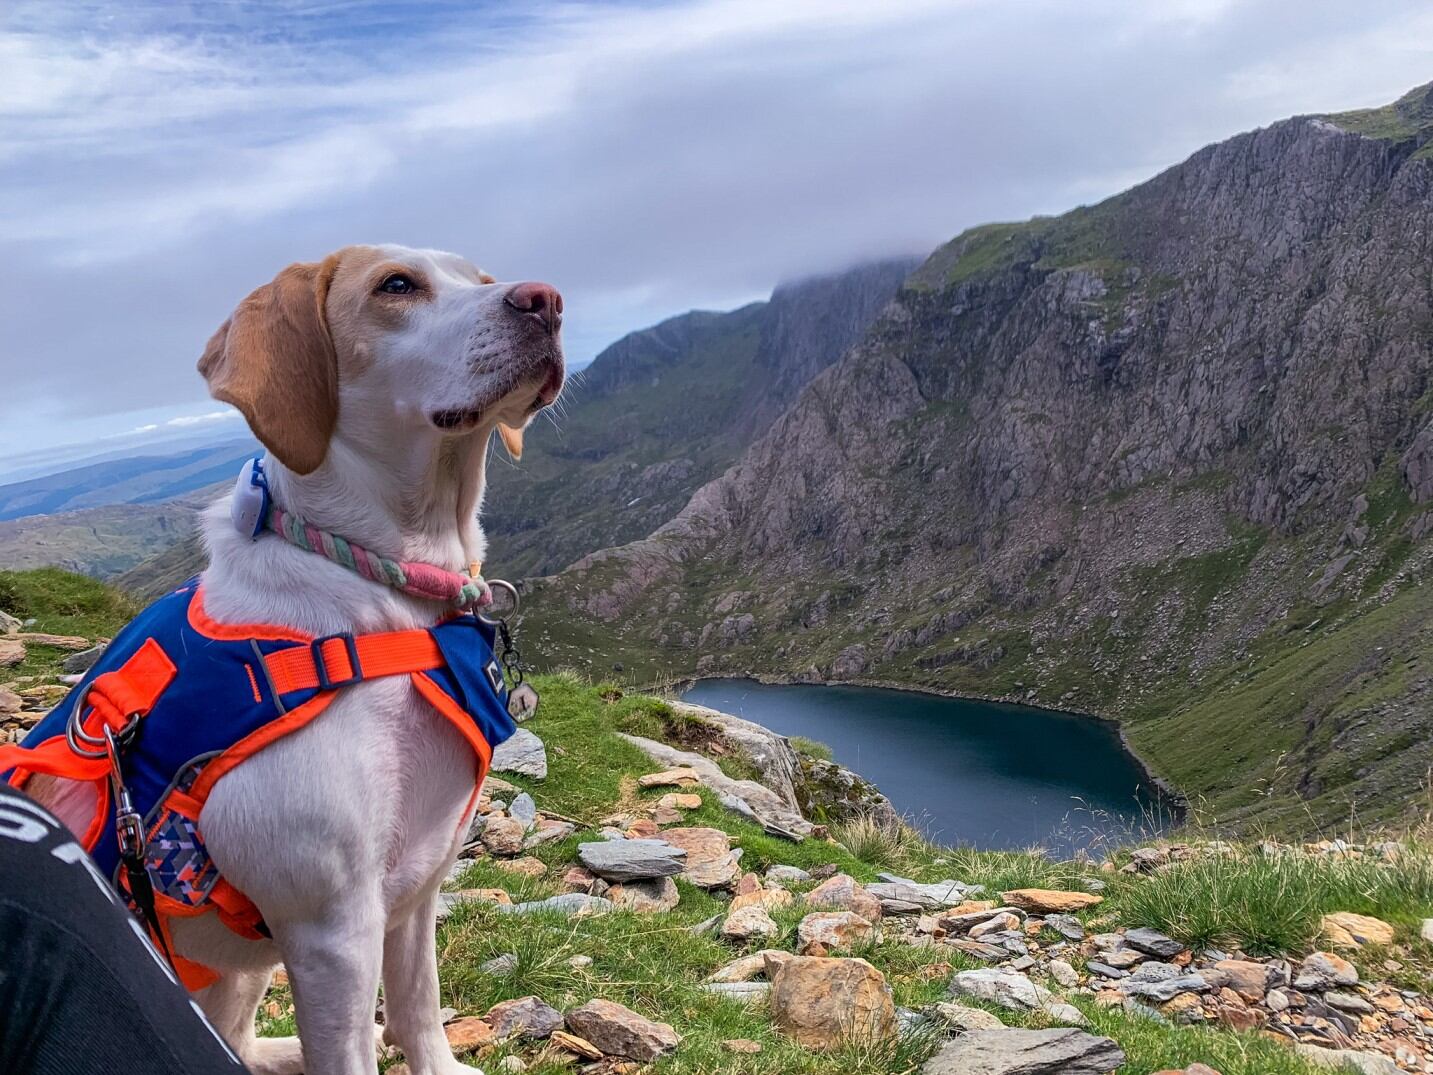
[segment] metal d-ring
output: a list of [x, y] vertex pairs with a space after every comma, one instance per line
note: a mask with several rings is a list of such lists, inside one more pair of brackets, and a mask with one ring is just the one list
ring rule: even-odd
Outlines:
[[502, 615], [479, 615], [486, 622], [494, 625], [498, 622], [504, 622], [518, 611], [520, 604], [520, 597], [517, 588], [509, 582], [499, 579], [486, 580], [490, 590], [501, 589], [509, 595], [511, 602], [511, 607]]
[[[124, 727], [116, 734], [106, 724], [100, 737], [92, 735], [83, 728], [84, 706], [91, 687], [87, 687], [78, 696], [66, 724], [66, 740], [71, 750], [78, 755], [92, 759], [108, 757], [116, 739], [124, 739], [137, 725], [141, 716], [137, 713], [128, 714]], [[80, 745], [80, 740], [100, 749], [88, 749]]]

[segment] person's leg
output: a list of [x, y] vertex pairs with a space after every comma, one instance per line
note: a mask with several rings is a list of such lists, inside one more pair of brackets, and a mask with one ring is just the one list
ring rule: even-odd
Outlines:
[[0, 960], [0, 1070], [10, 1075], [87, 1075], [132, 1070], [167, 1075], [241, 1075], [244, 1066], [214, 1030], [147, 939], [143, 927], [130, 914], [72, 836], [49, 813], [13, 789], [0, 785], [0, 936], [5, 938], [4, 958]]

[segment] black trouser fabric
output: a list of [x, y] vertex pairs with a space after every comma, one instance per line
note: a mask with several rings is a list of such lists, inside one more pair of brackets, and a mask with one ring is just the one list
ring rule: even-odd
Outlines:
[[0, 784], [0, 1075], [149, 1075], [242, 1075], [246, 1070], [210, 1026], [145, 935], [144, 929], [121, 903], [69, 831], [32, 800]]

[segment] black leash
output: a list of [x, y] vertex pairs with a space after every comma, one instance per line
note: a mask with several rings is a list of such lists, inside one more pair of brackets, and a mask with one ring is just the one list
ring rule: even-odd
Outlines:
[[131, 899], [139, 911], [158, 947], [170, 965], [174, 967], [174, 958], [164, 934], [157, 911], [154, 888], [145, 863], [147, 844], [142, 818], [135, 809], [129, 791], [124, 782], [120, 762], [120, 743], [107, 726], [104, 731], [110, 762], [110, 783], [115, 805], [115, 820], [117, 844]]

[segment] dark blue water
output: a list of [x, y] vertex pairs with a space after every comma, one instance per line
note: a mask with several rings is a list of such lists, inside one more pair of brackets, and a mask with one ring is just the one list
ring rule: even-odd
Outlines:
[[843, 686], [767, 685], [744, 679], [717, 679], [698, 682], [682, 696], [688, 701], [745, 717], [782, 734], [804, 736], [828, 744], [836, 760], [876, 784], [900, 811], [939, 842], [996, 850], [1040, 846], [1060, 857], [1152, 834], [1174, 821], [1171, 804], [1147, 779], [1140, 765], [1123, 747], [1113, 725], [1095, 719], [1007, 704], [971, 701], [889, 689]]

